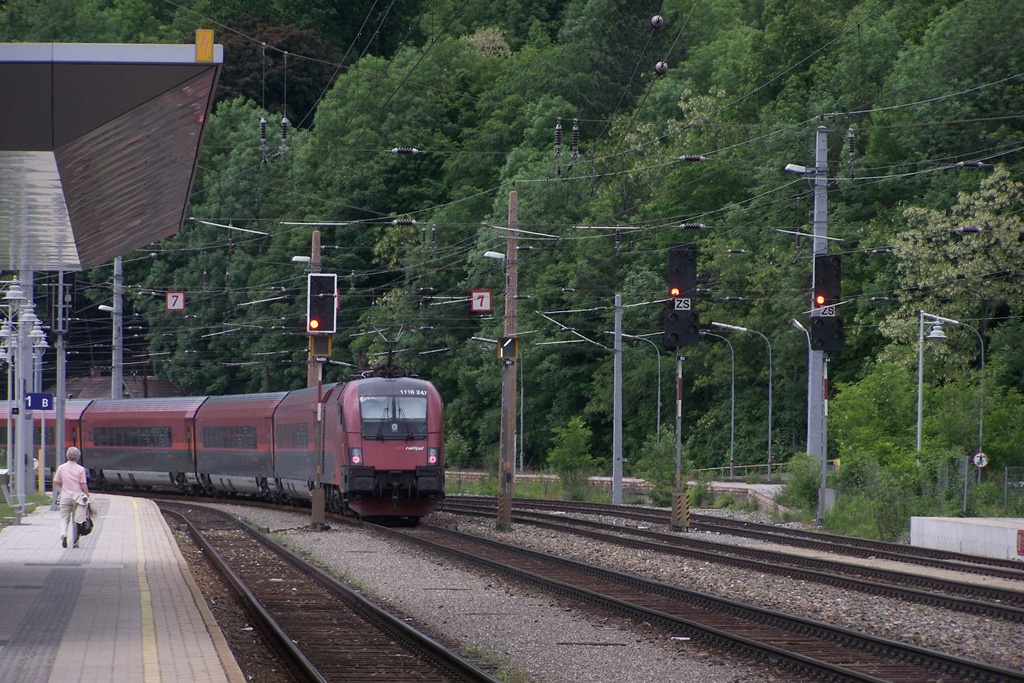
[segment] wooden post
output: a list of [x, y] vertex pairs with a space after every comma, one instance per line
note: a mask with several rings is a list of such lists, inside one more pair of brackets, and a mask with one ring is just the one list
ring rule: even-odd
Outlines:
[[[514, 497], [515, 442], [517, 376], [515, 359], [503, 359], [499, 476], [498, 515], [497, 529], [510, 532], [512, 526], [512, 501]], [[509, 209], [507, 246], [505, 262], [506, 286], [505, 299], [504, 336], [514, 338], [517, 334], [517, 250], [518, 200], [516, 191], [511, 191], [509, 197]]]

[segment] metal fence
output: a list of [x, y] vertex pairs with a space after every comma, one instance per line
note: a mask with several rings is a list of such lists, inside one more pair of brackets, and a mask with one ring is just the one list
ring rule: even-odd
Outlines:
[[1004, 467], [1003, 486], [1004, 499], [1003, 502], [1004, 508], [1008, 506], [1011, 500], [1016, 501], [1024, 499], [1024, 467]]

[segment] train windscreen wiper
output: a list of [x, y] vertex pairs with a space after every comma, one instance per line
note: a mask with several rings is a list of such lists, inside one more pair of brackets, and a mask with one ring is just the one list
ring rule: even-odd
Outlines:
[[388, 411], [388, 406], [385, 405], [379, 424], [377, 434], [375, 438], [378, 440], [384, 440], [385, 436], [385, 424], [387, 424]]
[[405, 427], [407, 432], [406, 440], [412, 440], [416, 439], [416, 435], [413, 431], [408, 418], [403, 409], [399, 408], [398, 415], [399, 419]]

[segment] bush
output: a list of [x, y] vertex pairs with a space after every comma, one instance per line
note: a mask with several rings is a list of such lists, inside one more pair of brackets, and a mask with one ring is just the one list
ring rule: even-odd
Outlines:
[[564, 492], [569, 500], [585, 500], [588, 488], [588, 479], [597, 467], [590, 451], [591, 430], [585, 426], [582, 417], [576, 416], [571, 419], [566, 427], [553, 429], [554, 434], [553, 441], [554, 447], [548, 451], [547, 458], [548, 464], [553, 467], [563, 485]]
[[[670, 506], [675, 488], [675, 439], [673, 430], [663, 430], [660, 441], [654, 434], [649, 435], [641, 447], [639, 454], [634, 454], [630, 459], [632, 465], [632, 473], [648, 482], [650, 486], [648, 493], [651, 504], [658, 506]], [[691, 467], [689, 461], [683, 460], [680, 466], [684, 475]]]
[[697, 508], [710, 508], [714, 506], [715, 500], [714, 494], [711, 490], [708, 481], [702, 479], [689, 489], [690, 506]]
[[468, 467], [470, 463], [471, 453], [470, 447], [468, 442], [458, 431], [449, 429], [445, 435], [445, 461], [448, 466], [454, 468], [459, 469]]
[[787, 464], [787, 477], [786, 482], [776, 498], [776, 502], [788, 508], [803, 510], [817, 510], [818, 498], [818, 491], [820, 484], [820, 469], [818, 461], [809, 454], [799, 454], [793, 456]]

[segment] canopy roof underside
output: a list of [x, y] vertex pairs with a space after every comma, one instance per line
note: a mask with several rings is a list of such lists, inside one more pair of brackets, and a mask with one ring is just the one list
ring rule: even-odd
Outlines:
[[85, 270], [180, 231], [195, 173], [202, 133], [210, 108], [224, 51], [216, 45], [213, 61], [197, 62], [195, 45], [0, 44], [0, 209], [0, 270]]

